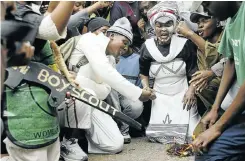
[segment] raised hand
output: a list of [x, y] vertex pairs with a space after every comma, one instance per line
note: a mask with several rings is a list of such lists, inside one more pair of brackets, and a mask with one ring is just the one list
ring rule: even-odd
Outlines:
[[185, 36], [183, 37], [188, 37], [188, 33], [189, 34], [194, 32], [190, 29], [189, 28], [184, 21], [180, 21], [182, 22], [179, 22], [179, 24], [176, 29], [176, 32], [179, 34]]
[[142, 17], [137, 23], [138, 26], [141, 31], [144, 32], [145, 28], [145, 22]]

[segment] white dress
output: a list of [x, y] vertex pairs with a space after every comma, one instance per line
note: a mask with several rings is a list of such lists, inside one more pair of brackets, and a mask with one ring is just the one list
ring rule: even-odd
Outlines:
[[[176, 58], [183, 48], [186, 42], [186, 39], [177, 37], [178, 36], [173, 35], [170, 46], [170, 52], [165, 58], [159, 51], [154, 42], [154, 39], [150, 39], [146, 41], [146, 46], [151, 55], [157, 62], [154, 62], [151, 64], [149, 76], [151, 77], [155, 77], [154, 87], [153, 88], [156, 92], [157, 98], [152, 101], [152, 105], [151, 114], [149, 125], [146, 131], [146, 134], [149, 139], [154, 142], [167, 143], [177, 142], [182, 144], [189, 140], [192, 135], [193, 131], [200, 119], [200, 117], [197, 111], [197, 107], [193, 107], [190, 111], [183, 110], [183, 105], [182, 101], [185, 93], [188, 89], [188, 86], [186, 72], [186, 65], [184, 61], [180, 59]], [[158, 75], [155, 75], [158, 69], [159, 69]]]

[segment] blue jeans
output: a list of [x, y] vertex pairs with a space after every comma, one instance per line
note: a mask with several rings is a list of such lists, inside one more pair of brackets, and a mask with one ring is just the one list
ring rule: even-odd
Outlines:
[[220, 137], [211, 144], [210, 143], [209, 151], [203, 155], [201, 156], [196, 156], [195, 161], [245, 161], [245, 122], [241, 122], [243, 123], [238, 123], [234, 124], [227, 129], [222, 133]]
[[[110, 94], [109, 95], [106, 100], [106, 102], [122, 112], [126, 115], [134, 119], [138, 118], [141, 114], [143, 111], [143, 102], [139, 101], [140, 100], [134, 101], [129, 99], [125, 97], [113, 89], [112, 89]], [[128, 132], [129, 128], [128, 124], [122, 123], [121, 130], [121, 132]]]

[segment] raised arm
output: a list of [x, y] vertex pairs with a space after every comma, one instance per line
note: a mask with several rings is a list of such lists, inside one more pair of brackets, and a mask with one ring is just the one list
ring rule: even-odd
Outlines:
[[[59, 34], [61, 35], [62, 34], [64, 30], [67, 25], [69, 19], [72, 13], [74, 5], [75, 2], [73, 1], [61, 1], [50, 14], [51, 16], [51, 18], [55, 25]], [[52, 5], [52, 3], [57, 3], [55, 2], [51, 2], [51, 7]]]
[[190, 29], [188, 27], [185, 23], [186, 22], [181, 21], [178, 26], [177, 28], [177, 32], [180, 34], [181, 34], [192, 41], [194, 44], [195, 42], [195, 44], [204, 55], [205, 51], [205, 40], [201, 37], [195, 33]]

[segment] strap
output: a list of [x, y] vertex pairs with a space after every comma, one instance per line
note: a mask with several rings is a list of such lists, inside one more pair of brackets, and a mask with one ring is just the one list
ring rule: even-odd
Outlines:
[[69, 83], [67, 79], [47, 66], [43, 64], [35, 62], [29, 62], [29, 64], [25, 66], [12, 67], [6, 68], [9, 74], [7, 80], [3, 83], [11, 89], [15, 89], [23, 80], [30, 82], [36, 83], [45, 87], [51, 91], [48, 100], [49, 105], [52, 107], [57, 107], [65, 100], [67, 92], [69, 92], [71, 96], [82, 102], [83, 102], [90, 106], [110, 115], [111, 116], [122, 121], [135, 128], [140, 130], [142, 129], [142, 125], [136, 121], [109, 105], [105, 102], [100, 100], [94, 96], [83, 89], [74, 86]]
[[73, 71], [77, 73], [79, 71], [80, 67], [85, 65], [89, 63], [89, 62], [86, 57], [85, 55], [83, 56], [82, 56], [76, 65], [72, 65], [71, 63], [68, 63], [68, 66], [69, 70]]
[[135, 81], [134, 85], [136, 85], [139, 79], [139, 74], [138, 76], [134, 76], [122, 75], [124, 78], [132, 80], [136, 80]]
[[136, 76], [134, 76], [122, 75], [124, 78], [132, 80], [138, 80], [138, 77]]

